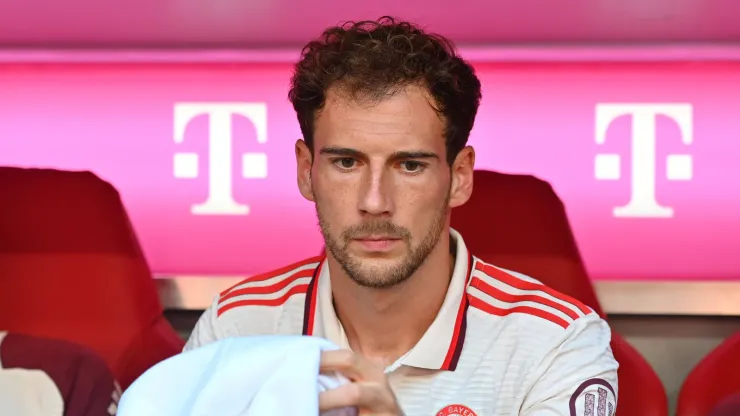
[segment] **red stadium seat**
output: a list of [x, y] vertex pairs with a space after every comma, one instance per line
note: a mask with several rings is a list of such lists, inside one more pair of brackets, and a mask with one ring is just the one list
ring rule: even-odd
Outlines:
[[[602, 316], [604, 315], [582, 261], [562, 202], [548, 183], [532, 176], [505, 174], [487, 171], [476, 171], [473, 196], [466, 204], [453, 210], [451, 225], [463, 235], [470, 250], [483, 260], [501, 267], [524, 273], [561, 292], [582, 301]], [[612, 350], [620, 366], [618, 373], [619, 381], [619, 400], [616, 414], [634, 416], [668, 416], [667, 396], [661, 382], [651, 367], [638, 352], [617, 334], [612, 334]]]
[[[678, 400], [677, 416], [706, 416], [724, 400], [740, 393], [740, 331], [727, 339], [700, 361], [685, 380], [680, 392]], [[733, 403], [724, 404], [728, 406], [733, 404], [740, 413], [740, 401], [737, 397]]]
[[0, 167], [0, 248], [0, 329], [35, 336], [71, 341], [91, 348], [104, 358], [123, 388], [154, 364], [181, 351], [184, 342], [165, 319], [151, 274], [118, 193], [114, 187], [89, 172], [69, 172], [53, 170]]

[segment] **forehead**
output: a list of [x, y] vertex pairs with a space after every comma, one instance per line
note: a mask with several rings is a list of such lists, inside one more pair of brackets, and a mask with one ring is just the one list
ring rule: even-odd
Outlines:
[[314, 145], [317, 149], [326, 146], [336, 146], [351, 147], [365, 152], [371, 149], [394, 151], [403, 150], [411, 147], [419, 149], [425, 148], [430, 150], [444, 148], [444, 123], [432, 106], [432, 99], [423, 87], [409, 86], [378, 102], [365, 102], [361, 100], [354, 100], [345, 93], [333, 88], [328, 91], [324, 108], [318, 114], [315, 122]]

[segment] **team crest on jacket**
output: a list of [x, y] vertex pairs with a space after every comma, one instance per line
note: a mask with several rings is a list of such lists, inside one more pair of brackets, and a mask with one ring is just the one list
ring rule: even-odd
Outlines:
[[473, 410], [466, 406], [458, 404], [450, 405], [443, 408], [437, 412], [436, 416], [478, 416]]

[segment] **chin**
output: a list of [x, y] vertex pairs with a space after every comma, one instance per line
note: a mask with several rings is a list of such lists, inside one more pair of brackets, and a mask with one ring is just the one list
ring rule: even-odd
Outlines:
[[369, 253], [359, 253], [351, 256], [351, 261], [356, 264], [362, 264], [361, 270], [373, 270], [377, 272], [394, 269], [404, 263], [405, 256], [394, 253], [371, 252]]
[[362, 271], [364, 272], [360, 275], [351, 276], [354, 281], [361, 286], [374, 289], [390, 289], [404, 282], [408, 279], [407, 277], [401, 278], [396, 277], [385, 274], [379, 275], [383, 278], [378, 278], [379, 274], [368, 271]]
[[407, 280], [409, 277], [404, 269], [404, 262], [400, 260], [388, 261], [390, 260], [361, 260], [362, 266], [351, 270], [350, 277], [357, 283], [363, 286], [381, 289], [393, 287]]

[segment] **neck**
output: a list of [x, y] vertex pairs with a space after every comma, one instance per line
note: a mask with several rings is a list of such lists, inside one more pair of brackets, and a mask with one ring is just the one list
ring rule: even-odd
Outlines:
[[442, 235], [441, 240], [419, 269], [403, 283], [387, 289], [378, 289], [361, 286], [348, 277], [340, 265], [329, 255], [328, 262], [332, 283], [332, 293], [337, 316], [343, 327], [352, 350], [361, 354], [369, 359], [385, 366], [390, 365], [414, 347], [435, 319], [441, 307], [447, 292], [455, 260], [450, 250], [450, 235], [446, 232]]

